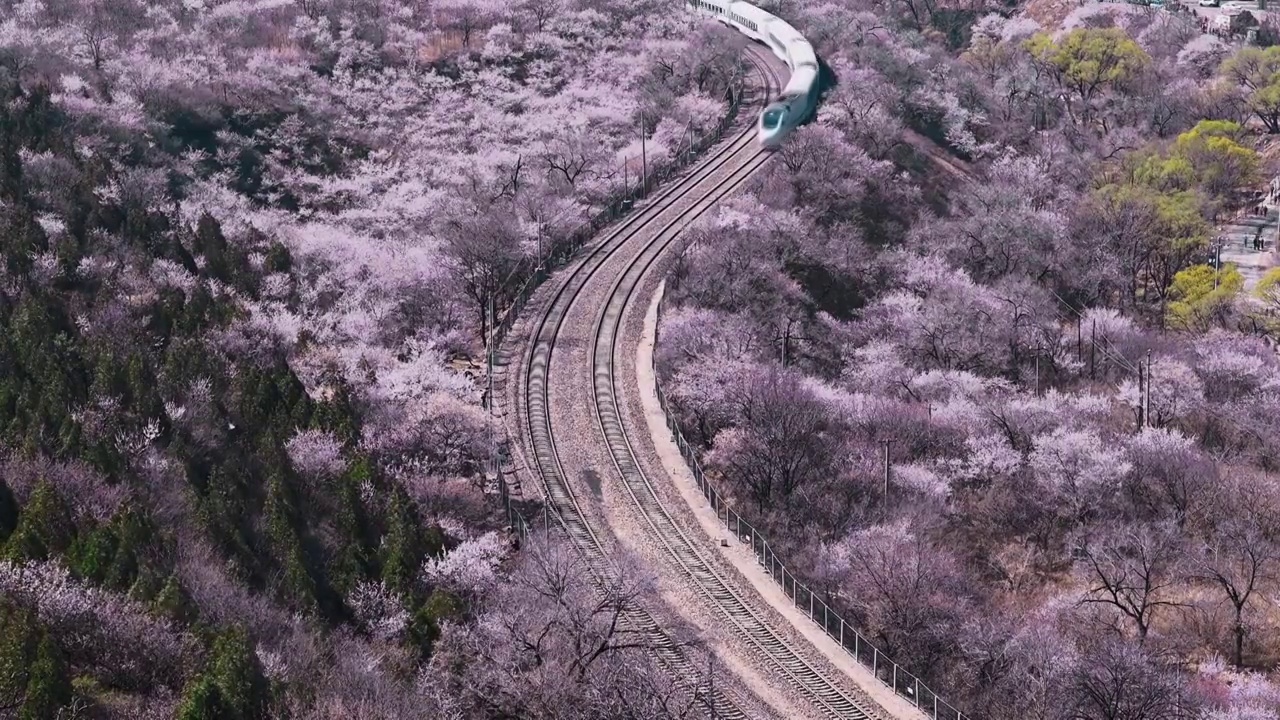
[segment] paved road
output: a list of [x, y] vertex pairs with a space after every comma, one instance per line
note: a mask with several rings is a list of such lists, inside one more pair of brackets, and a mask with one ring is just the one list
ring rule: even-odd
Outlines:
[[[1178, 0], [1178, 3], [1198, 15], [1207, 18], [1211, 24], [1214, 17], [1227, 11], [1248, 10], [1260, 22], [1266, 19], [1268, 13], [1275, 10], [1259, 10], [1257, 0], [1223, 0], [1218, 7], [1201, 7], [1196, 0]], [[1280, 4], [1275, 9], [1280, 11]]]
[[[1277, 264], [1277, 255], [1276, 251], [1277, 235], [1280, 230], [1280, 209], [1272, 208], [1265, 217], [1253, 216], [1242, 216], [1220, 227], [1218, 233], [1218, 239], [1224, 243], [1221, 256], [1223, 263], [1234, 263], [1244, 277], [1246, 289], [1251, 289], [1266, 271]], [[1254, 250], [1252, 242], [1260, 231], [1263, 242], [1263, 250]]]

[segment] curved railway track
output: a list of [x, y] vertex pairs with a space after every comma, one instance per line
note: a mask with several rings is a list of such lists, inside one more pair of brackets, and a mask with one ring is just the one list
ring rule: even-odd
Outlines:
[[[858, 720], [874, 716], [846, 694], [840, 686], [804, 660], [786, 640], [740, 597], [708, 562], [662, 504], [650, 480], [641, 472], [623, 427], [613, 369], [623, 313], [644, 276], [675, 241], [683, 227], [737, 189], [767, 160], [767, 153], [756, 149], [750, 128], [731, 139], [688, 174], [605, 237], [583, 260], [573, 266], [535, 322], [528, 354], [521, 406], [536, 469], [559, 524], [599, 574], [605, 572], [603, 543], [579, 503], [560, 456], [552, 420], [548, 378], [555, 349], [569, 311], [592, 281], [601, 282], [600, 273], [610, 259], [623, 258], [627, 264], [610, 286], [591, 339], [592, 398], [596, 417], [611, 457], [634, 504], [650, 530], [674, 560], [689, 585], [707, 597], [733, 631], [793, 688], [807, 698], [822, 716]], [[638, 610], [627, 621], [650, 635], [660, 662], [683, 677], [699, 677], [685, 657], [649, 614]], [[747, 54], [761, 78], [766, 101], [771, 90], [783, 86], [776, 72], [756, 56], [754, 46]], [[747, 717], [743, 710], [721, 693], [715, 693], [716, 717]]]

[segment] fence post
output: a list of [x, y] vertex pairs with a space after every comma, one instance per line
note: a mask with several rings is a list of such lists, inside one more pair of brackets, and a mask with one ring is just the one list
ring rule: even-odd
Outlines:
[[920, 705], [919, 683], [919, 679], [917, 677], [915, 680], [915, 689], [914, 693], [915, 699], [915, 704], [918, 709]]

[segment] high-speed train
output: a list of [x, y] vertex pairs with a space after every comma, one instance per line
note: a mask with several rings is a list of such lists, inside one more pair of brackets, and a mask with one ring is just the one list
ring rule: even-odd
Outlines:
[[687, 6], [693, 11], [713, 17], [749, 37], [764, 44], [790, 67], [791, 76], [779, 99], [772, 103], [762, 112], [758, 121], [758, 138], [761, 146], [776, 147], [791, 129], [808, 118], [815, 108], [818, 92], [819, 66], [812, 46], [792, 25], [747, 2], [730, 2], [726, 0], [687, 0]]

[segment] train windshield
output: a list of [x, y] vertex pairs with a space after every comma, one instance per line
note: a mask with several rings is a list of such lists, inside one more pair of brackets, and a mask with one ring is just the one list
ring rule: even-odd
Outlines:
[[781, 108], [772, 108], [765, 111], [762, 117], [762, 124], [765, 129], [774, 129], [780, 125], [784, 112]]

